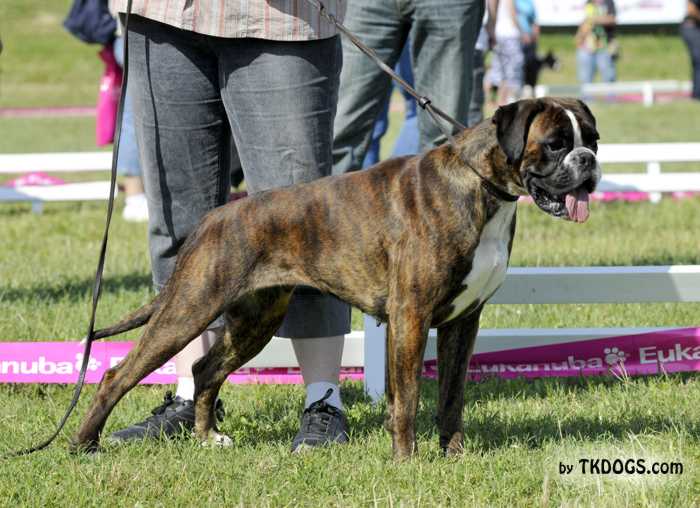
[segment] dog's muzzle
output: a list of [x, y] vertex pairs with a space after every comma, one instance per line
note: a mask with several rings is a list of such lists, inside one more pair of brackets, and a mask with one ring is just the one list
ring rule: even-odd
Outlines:
[[527, 189], [538, 207], [549, 214], [579, 223], [585, 222], [589, 216], [589, 196], [595, 189], [601, 177], [601, 170], [594, 151], [586, 147], [577, 147], [568, 153], [557, 169], [548, 175], [542, 175], [532, 172], [526, 183]]

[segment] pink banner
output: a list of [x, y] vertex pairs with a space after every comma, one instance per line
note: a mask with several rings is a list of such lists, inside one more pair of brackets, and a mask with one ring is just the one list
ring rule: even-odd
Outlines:
[[[473, 356], [469, 369], [469, 376], [476, 379], [488, 376], [507, 378], [524, 377], [548, 377], [606, 375], [638, 375], [700, 370], [700, 328], [686, 328], [541, 346], [478, 354]], [[0, 383], [75, 383], [82, 360], [83, 347], [77, 342], [15, 342], [0, 344]], [[107, 369], [119, 363], [132, 347], [132, 342], [99, 342], [94, 344], [86, 378], [86, 383], [97, 383]], [[286, 384], [303, 382], [298, 368], [243, 368], [228, 377], [230, 383]], [[142, 380], [144, 384], [175, 384], [175, 364], [170, 361]], [[363, 378], [363, 369], [359, 367], [342, 368], [341, 378], [359, 380]], [[436, 360], [425, 362], [424, 376], [437, 377]]]
[[[0, 342], [0, 383], [75, 383], [82, 363], [84, 347], [78, 342]], [[133, 346], [133, 342], [94, 342], [86, 376], [86, 383], [93, 384], [99, 382], [106, 370], [114, 366], [124, 358]], [[299, 368], [242, 368], [230, 375], [228, 381], [234, 384], [252, 383], [263, 384], [282, 384], [303, 383]], [[175, 363], [171, 360], [142, 380], [142, 384], [172, 384], [176, 383]], [[342, 379], [362, 379], [363, 368], [344, 368], [341, 374]]]
[[[529, 377], [553, 377], [607, 375], [639, 375], [700, 370], [700, 328], [686, 328], [604, 338], [478, 354], [474, 355], [469, 367], [469, 376], [476, 379], [486, 376], [496, 376], [504, 378]], [[437, 377], [436, 360], [426, 362], [425, 373], [429, 377]]]

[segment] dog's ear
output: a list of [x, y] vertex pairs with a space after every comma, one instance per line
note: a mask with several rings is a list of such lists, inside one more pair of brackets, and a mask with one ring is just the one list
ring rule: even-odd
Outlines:
[[498, 108], [493, 117], [492, 122], [496, 125], [497, 131], [497, 138], [501, 148], [507, 156], [508, 164], [514, 164], [521, 159], [525, 146], [530, 126], [535, 116], [544, 109], [544, 103], [540, 100], [532, 99], [518, 101]]
[[579, 99], [575, 99], [580, 106], [583, 111], [587, 116], [590, 120], [593, 126], [596, 127], [596, 120], [594, 116], [589, 108], [586, 104], [586, 103]]

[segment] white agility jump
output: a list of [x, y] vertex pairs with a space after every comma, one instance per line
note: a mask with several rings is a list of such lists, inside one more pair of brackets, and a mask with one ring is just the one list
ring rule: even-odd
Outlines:
[[[624, 163], [639, 163], [646, 164], [646, 173], [605, 173], [598, 189], [601, 192], [645, 192], [652, 193], [652, 201], [658, 201], [662, 192], [700, 192], [700, 172], [668, 172], [661, 175], [661, 163], [700, 162], [700, 143], [642, 143], [640, 144], [602, 144], [599, 148], [598, 159], [603, 166]], [[19, 174], [37, 171], [49, 173], [54, 172], [70, 172], [105, 171], [111, 168], [111, 152], [95, 152], [20, 154], [0, 154], [0, 174]], [[40, 190], [29, 190], [38, 188], [25, 187], [10, 189], [0, 189], [0, 202], [23, 201], [39, 202], [53, 201], [103, 200], [108, 198], [109, 182], [91, 182], [86, 183], [57, 186]]]
[[700, 143], [631, 143], [629, 144], [603, 144], [599, 146], [598, 159], [602, 165], [625, 164], [636, 164], [641, 163], [646, 165], [646, 173], [605, 173], [598, 187], [598, 192], [643, 192], [650, 193], [650, 201], [659, 202], [663, 192], [700, 192], [700, 172], [667, 172], [661, 175], [661, 163], [670, 163], [688, 162], [695, 163], [700, 162]]
[[[503, 285], [492, 298], [490, 304], [563, 304], [700, 302], [700, 264], [671, 266], [571, 267], [510, 268]], [[528, 347], [580, 342], [605, 337], [616, 337], [668, 330], [673, 327], [660, 328], [573, 328], [551, 329], [480, 329], [474, 353], [490, 353]], [[354, 331], [346, 336], [342, 367], [364, 367], [364, 382], [367, 393], [375, 400], [383, 395], [385, 387], [385, 325], [378, 326], [374, 318], [364, 316], [364, 331]], [[290, 340], [274, 338], [259, 355], [245, 366], [253, 368], [297, 367]], [[431, 330], [425, 356], [426, 361], [437, 357], [436, 330]]]
[[534, 95], [539, 98], [552, 95], [557, 96], [602, 97], [607, 97], [634, 94], [641, 94], [643, 106], [650, 107], [655, 103], [657, 95], [664, 94], [687, 94], [692, 90], [690, 81], [662, 80], [663, 81], [641, 81], [629, 82], [595, 83], [571, 85], [537, 85], [534, 90]]
[[[510, 268], [504, 284], [491, 301], [495, 304], [679, 302], [700, 302], [700, 266], [646, 267]], [[700, 173], [659, 173], [661, 163], [671, 162], [700, 162], [700, 143], [642, 144], [600, 145], [599, 159], [603, 165], [619, 163], [645, 163], [649, 172], [643, 174], [606, 174], [600, 184], [599, 191], [673, 192], [678, 191], [700, 191]], [[620, 329], [501, 329], [480, 331], [475, 353], [490, 352], [511, 348], [581, 341], [599, 337], [630, 335], [659, 329], [624, 328]], [[373, 318], [365, 316], [365, 331], [353, 331], [347, 338], [342, 363], [344, 367], [364, 367], [365, 389], [375, 399], [384, 394], [385, 351], [384, 326], [377, 327]], [[24, 173], [34, 171], [57, 172], [108, 170], [111, 166], [111, 152], [88, 152], [76, 154], [26, 154], [0, 155], [0, 174]], [[275, 339], [246, 367], [296, 367], [290, 341], [283, 339]], [[55, 199], [50, 196], [28, 195], [24, 198], [9, 193], [20, 189], [0, 189], [0, 201]], [[433, 330], [426, 351], [426, 359], [436, 358], [435, 335]], [[3, 199], [3, 191], [8, 192], [9, 199]], [[106, 199], [104, 192], [100, 199]]]
[[[96, 152], [39, 153], [21, 154], [0, 154], [0, 174], [24, 174], [34, 172], [63, 172], [67, 173], [91, 171], [103, 171], [111, 169], [112, 151]], [[0, 187], [0, 202], [31, 202], [33, 211], [40, 213], [44, 202], [63, 201], [78, 201], [107, 200], [109, 196], [110, 183], [106, 181], [98, 181], [46, 186], [32, 186]]]
[[[657, 266], [534, 268], [510, 268], [503, 284], [489, 302], [493, 304], [552, 304], [670, 302], [700, 302], [700, 265], [679, 265], [675, 266]], [[631, 335], [660, 330], [659, 328], [603, 328], [597, 329], [504, 329], [480, 330], [474, 353], [492, 352], [521, 347], [538, 346], [604, 337]], [[365, 390], [375, 401], [385, 393], [385, 325], [378, 326], [374, 318], [365, 315], [364, 352], [363, 362]], [[431, 330], [425, 356], [426, 361], [436, 358], [436, 331]]]
[[95, 152], [74, 152], [40, 153], [0, 154], [0, 174], [18, 174], [38, 171], [47, 173], [54, 172], [70, 172], [101, 171], [111, 169], [112, 151], [97, 151]]

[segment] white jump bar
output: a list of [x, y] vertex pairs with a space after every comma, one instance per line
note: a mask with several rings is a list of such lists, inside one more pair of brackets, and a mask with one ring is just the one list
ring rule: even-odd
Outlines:
[[503, 284], [490, 301], [501, 304], [525, 304], [602, 303], [673, 302], [700, 302], [700, 265], [675, 265], [671, 266], [574, 267], [510, 268]]
[[[0, 202], [52, 201], [78, 201], [107, 200], [109, 196], [110, 182], [105, 181], [103, 182], [90, 182], [45, 186], [34, 186], [0, 187]], [[115, 187], [115, 195], [118, 193]]]
[[596, 190], [599, 192], [696, 192], [700, 191], [700, 173], [695, 173], [665, 172], [660, 174], [651, 174], [635, 173], [605, 174], [599, 184]]
[[661, 162], [681, 162], [700, 161], [700, 143], [696, 142], [677, 142], [672, 143], [631, 143], [609, 144], [599, 144], [598, 158], [601, 163], [645, 163], [650, 161]]
[[102, 151], [99, 152], [45, 153], [23, 154], [0, 154], [0, 174], [26, 173], [35, 171], [48, 172], [71, 172], [105, 170], [111, 169], [112, 151]]

